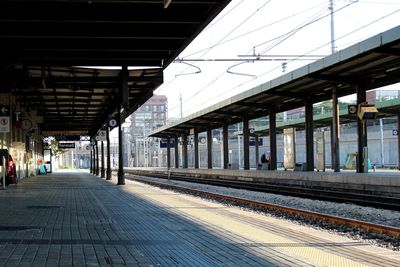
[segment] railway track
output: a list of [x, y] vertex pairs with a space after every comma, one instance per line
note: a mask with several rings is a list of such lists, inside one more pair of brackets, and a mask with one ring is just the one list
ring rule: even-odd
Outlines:
[[140, 174], [141, 176], [145, 176], [168, 179], [204, 184], [220, 186], [262, 192], [279, 194], [298, 197], [313, 199], [343, 203], [351, 203], [364, 206], [400, 211], [400, 199], [395, 197], [368, 194], [364, 194], [352, 191], [335, 191], [322, 188], [310, 188], [299, 186], [292, 186], [251, 182], [243, 181], [221, 179], [203, 178], [196, 178], [184, 176], [174, 175], [170, 177], [166, 174], [157, 173], [152, 175], [146, 174]]
[[195, 195], [227, 202], [254, 208], [272, 211], [276, 211], [284, 214], [288, 214], [325, 222], [335, 225], [343, 226], [363, 230], [369, 232], [387, 235], [392, 237], [399, 238], [400, 236], [400, 228], [381, 225], [334, 216], [315, 212], [292, 208], [275, 204], [271, 204], [240, 198], [219, 194], [193, 189], [180, 186], [163, 183], [141, 178], [135, 175], [127, 174], [126, 178], [148, 184], [154, 186], [166, 189], [174, 190]]

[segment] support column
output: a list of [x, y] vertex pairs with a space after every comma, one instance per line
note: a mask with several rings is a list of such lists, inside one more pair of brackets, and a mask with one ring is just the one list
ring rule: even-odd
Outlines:
[[213, 143], [212, 136], [212, 129], [208, 129], [207, 132], [207, 150], [208, 158], [207, 165], [208, 169], [212, 169], [212, 141]]
[[124, 185], [125, 183], [125, 179], [123, 167], [123, 139], [122, 124], [124, 119], [123, 118], [123, 113], [122, 115], [120, 110], [119, 112], [118, 129], [118, 137], [119, 151], [118, 178], [118, 185]]
[[92, 152], [93, 156], [93, 165], [92, 174], [95, 175], [96, 171], [96, 151], [94, 143], [93, 144]]
[[247, 117], [243, 118], [243, 148], [244, 164], [244, 168], [245, 170], [249, 170], [250, 169], [249, 158], [249, 121]]
[[98, 143], [96, 140], [95, 144], [96, 156], [96, 176], [98, 176], [100, 172], [99, 163], [99, 154]]
[[223, 128], [223, 159], [224, 163], [223, 168], [226, 169], [228, 168], [229, 160], [229, 146], [228, 142], [229, 138], [228, 137], [229, 134], [228, 129], [228, 124], [226, 123], [224, 123]]
[[276, 130], [276, 111], [272, 109], [269, 113], [269, 128], [270, 152], [270, 170], [276, 170], [277, 168], [277, 149]]
[[92, 156], [93, 152], [92, 154], [92, 148], [90, 151], [90, 172], [92, 175], [93, 171], [93, 163]]
[[112, 176], [111, 163], [111, 158], [110, 141], [110, 135], [109, 137], [110, 131], [108, 126], [107, 124], [106, 131], [107, 149], [107, 165], [106, 176], [106, 180], [111, 180]]
[[183, 168], [188, 168], [188, 152], [187, 148], [188, 144], [188, 137], [185, 133], [182, 137], [182, 157], [183, 163], [182, 161]]
[[257, 168], [259, 161], [260, 163], [259, 158], [259, 146], [258, 141], [259, 143], [259, 139], [258, 135], [255, 135], [255, 160], [256, 166]]
[[174, 144], [175, 150], [174, 148], [175, 152], [175, 168], [179, 168], [179, 158], [178, 143], [178, 138], [179, 137], [175, 136], [175, 140]]
[[167, 139], [167, 168], [170, 169], [171, 167], [171, 162], [170, 147], [170, 140], [171, 140], [168, 136]]
[[105, 178], [105, 169], [104, 162], [105, 164], [104, 153], [104, 143], [105, 142], [101, 141], [101, 178]]
[[198, 131], [199, 130], [195, 129], [194, 136], [194, 168], [197, 169], [199, 168], [199, 149], [198, 138], [199, 140], [198, 135]]
[[[367, 130], [366, 121], [364, 120], [360, 120], [357, 115], [357, 122], [358, 144], [358, 155], [356, 161], [357, 159], [357, 173], [363, 173], [365, 172], [364, 165], [364, 157], [366, 157], [369, 155], [365, 155], [364, 151], [364, 147], [367, 147]], [[366, 92], [365, 88], [360, 88], [362, 87], [361, 85], [357, 85], [356, 89], [357, 97], [357, 106], [361, 103], [365, 102], [366, 100]]]
[[313, 133], [313, 104], [310, 98], [305, 101], [305, 122], [306, 144], [306, 170], [309, 171], [313, 171], [314, 169], [314, 154]]
[[331, 138], [331, 142], [332, 140], [331, 146], [332, 154], [331, 152], [332, 157], [331, 160], [332, 168], [336, 172], [340, 172], [340, 161], [339, 140], [339, 127], [340, 123], [339, 118], [339, 110], [338, 99], [336, 90], [336, 86], [334, 86], [332, 92], [332, 117]]
[[400, 132], [399, 134], [400, 126], [400, 113], [398, 113], [397, 118], [397, 125], [398, 125], [397, 129], [398, 133], [397, 137], [398, 143], [398, 168], [400, 171]]

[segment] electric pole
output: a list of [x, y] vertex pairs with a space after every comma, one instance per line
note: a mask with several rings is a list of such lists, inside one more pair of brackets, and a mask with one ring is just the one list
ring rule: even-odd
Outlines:
[[331, 24], [330, 22], [331, 32], [331, 52], [332, 54], [335, 53], [335, 42], [334, 25], [334, 11], [333, 0], [330, 0], [329, 8], [330, 12]]

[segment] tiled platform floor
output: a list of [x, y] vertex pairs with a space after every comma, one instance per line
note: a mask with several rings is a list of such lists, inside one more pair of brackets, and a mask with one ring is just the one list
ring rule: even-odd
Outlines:
[[400, 266], [400, 253], [383, 249], [267, 216], [177, 193], [129, 182], [124, 186], [117, 186], [114, 181], [110, 182], [83, 172], [56, 173], [29, 178], [0, 192], [0, 266]]

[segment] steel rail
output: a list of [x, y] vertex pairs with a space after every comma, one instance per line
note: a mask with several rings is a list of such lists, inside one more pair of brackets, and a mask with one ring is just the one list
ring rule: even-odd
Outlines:
[[173, 185], [142, 179], [135, 175], [127, 174], [126, 178], [162, 188], [175, 190], [214, 199], [227, 201], [252, 207], [262, 208], [268, 210], [276, 211], [288, 214], [300, 216], [304, 218], [308, 218], [348, 227], [364, 230], [370, 232], [382, 234], [398, 238], [400, 237], [400, 228], [387, 226], [361, 221], [330, 215], [315, 212], [299, 209], [292, 208], [285, 206], [255, 201], [243, 198], [239, 198], [220, 194], [193, 189], [181, 186]]

